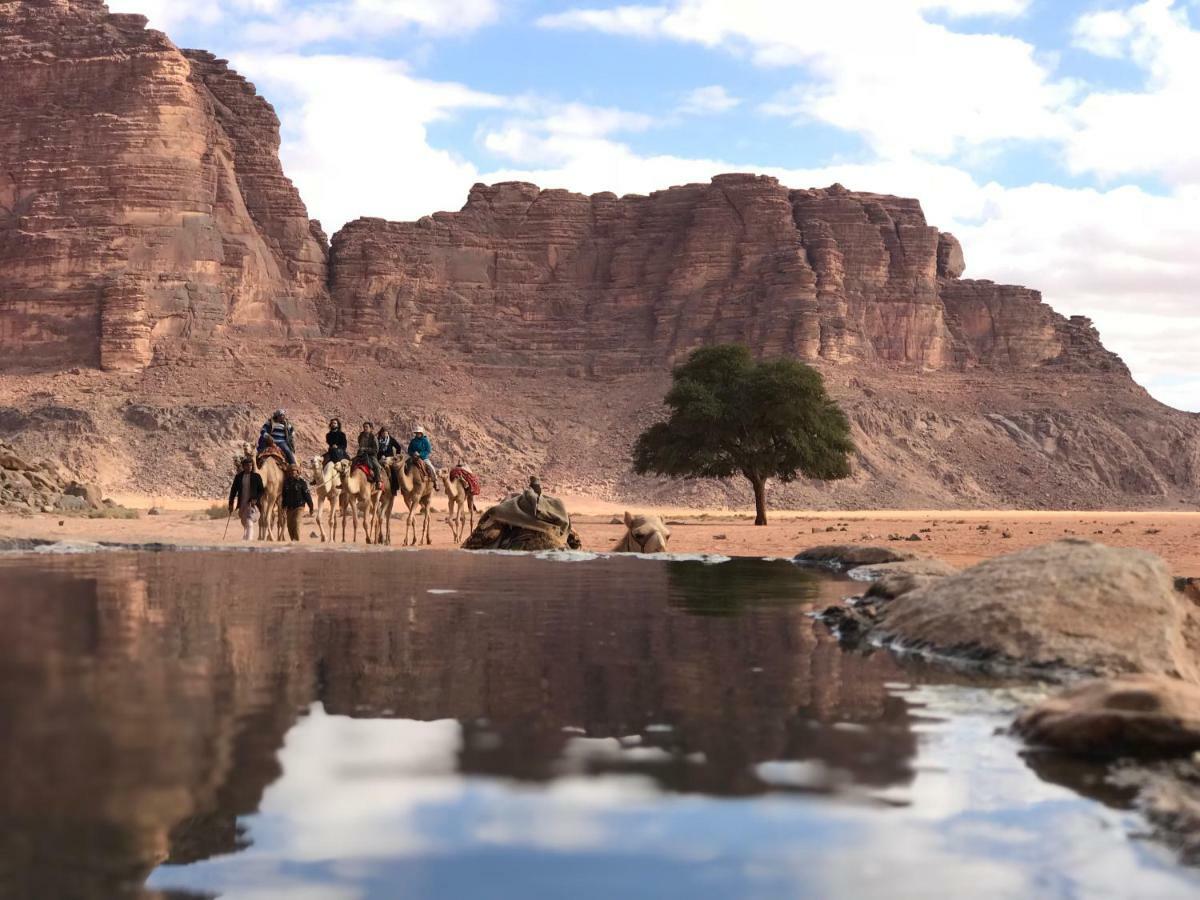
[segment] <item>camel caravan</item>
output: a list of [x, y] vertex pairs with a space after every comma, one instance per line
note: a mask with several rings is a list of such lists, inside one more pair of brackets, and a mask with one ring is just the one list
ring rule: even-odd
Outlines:
[[[444, 493], [453, 544], [462, 548], [536, 551], [578, 549], [583, 546], [562, 501], [543, 493], [539, 479], [532, 477], [527, 488], [478, 514], [476, 499], [481, 493], [481, 481], [466, 464], [437, 470], [432, 461], [432, 445], [424, 426], [417, 426], [404, 452], [385, 426], [377, 430], [369, 420], [363, 423], [353, 458], [348, 451], [348, 441], [338, 418], [330, 420], [325, 453], [310, 457], [303, 469], [296, 459], [294, 429], [281, 408], [263, 425], [257, 443], [245, 442], [235, 460], [235, 473], [228, 498], [229, 520], [236, 508], [245, 540], [278, 541], [299, 541], [300, 518], [305, 508], [313, 515], [321, 542], [337, 540], [340, 521], [342, 542], [347, 542], [347, 518], [352, 542], [358, 541], [360, 519], [366, 544], [390, 545], [397, 498], [403, 503], [404, 546], [432, 545], [431, 504], [436, 493]], [[625, 514], [626, 532], [612, 552], [649, 553], [666, 552], [670, 533], [659, 516]]]

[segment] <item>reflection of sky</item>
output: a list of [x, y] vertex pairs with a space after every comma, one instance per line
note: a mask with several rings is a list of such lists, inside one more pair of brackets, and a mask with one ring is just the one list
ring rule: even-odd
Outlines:
[[[284, 775], [266, 791], [259, 813], [242, 820], [253, 843], [249, 850], [190, 866], [159, 868], [150, 886], [211, 892], [239, 900], [286, 896], [287, 900], [416, 897], [681, 897], [813, 897], [883, 895], [891, 897], [1195, 897], [1200, 884], [1195, 874], [1173, 868], [1164, 853], [1128, 839], [1133, 820], [1038, 779], [1021, 761], [1011, 740], [992, 734], [1004, 717], [987, 708], [986, 692], [923, 688], [908, 699], [928, 708], [912, 786], [881, 792], [849, 786], [840, 798], [780, 793], [749, 800], [663, 793], [644, 775], [618, 774], [590, 777], [565, 764], [563, 776], [543, 786], [456, 774], [462, 733], [456, 721], [365, 720], [327, 715], [318, 704], [289, 734], [280, 755]], [[619, 753], [616, 743], [576, 738], [565, 756]], [[764, 764], [778, 773], [809, 777], [813, 768], [782, 761]], [[956, 707], [938, 710], [953, 695]]]

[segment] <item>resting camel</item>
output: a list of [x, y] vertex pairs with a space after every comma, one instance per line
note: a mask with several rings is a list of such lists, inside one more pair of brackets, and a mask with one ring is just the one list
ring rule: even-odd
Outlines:
[[[436, 488], [436, 476], [431, 477], [424, 465], [408, 466], [396, 459], [392, 465], [397, 467], [400, 491], [407, 508], [404, 546], [410, 546], [410, 532], [412, 545], [420, 544], [423, 538], [425, 544], [431, 545], [430, 503]], [[419, 505], [423, 518], [423, 522], [419, 537], [414, 515]]]
[[315, 515], [322, 543], [327, 541], [326, 534], [321, 520], [323, 507], [328, 504], [329, 541], [336, 537], [335, 512], [339, 504], [342, 482], [348, 473], [349, 462], [345, 460], [338, 462], [324, 462], [323, 456], [315, 456], [309, 461], [310, 473], [310, 482], [316, 506]]
[[624, 514], [624, 523], [626, 527], [626, 533], [611, 552], [651, 553], [666, 552], [671, 533], [658, 515], [631, 515], [627, 510]]
[[448, 520], [451, 528], [454, 543], [458, 544], [474, 529], [476, 513], [475, 497], [465, 479], [460, 476], [452, 478], [450, 470], [442, 469], [440, 475], [443, 489], [448, 501]]
[[[249, 442], [244, 442], [243, 447], [243, 456], [255, 459], [255, 467], [263, 482], [264, 490], [260, 503], [259, 540], [271, 541], [276, 540], [281, 542], [285, 540], [285, 518], [282, 502], [282, 490], [285, 477], [285, 463], [277, 455], [260, 456]], [[271, 532], [272, 516], [275, 520], [276, 537], [272, 539]]]
[[359, 466], [352, 463], [349, 472], [343, 476], [341, 483], [340, 502], [342, 514], [342, 541], [345, 542], [345, 521], [348, 508], [353, 520], [353, 541], [357, 543], [358, 518], [360, 511], [363, 518], [366, 541], [369, 545], [373, 541], [375, 518], [377, 514], [377, 488]]

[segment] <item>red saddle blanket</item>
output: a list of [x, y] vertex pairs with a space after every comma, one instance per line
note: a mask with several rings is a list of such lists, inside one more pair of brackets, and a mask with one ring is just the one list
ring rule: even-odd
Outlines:
[[481, 484], [479, 478], [472, 472], [461, 467], [454, 467], [449, 474], [452, 480], [457, 479], [463, 481], [467, 486], [472, 496], [479, 496], [481, 492]]
[[373, 483], [374, 475], [369, 464], [365, 462], [360, 461], [355, 463], [355, 468], [359, 469], [369, 481]]

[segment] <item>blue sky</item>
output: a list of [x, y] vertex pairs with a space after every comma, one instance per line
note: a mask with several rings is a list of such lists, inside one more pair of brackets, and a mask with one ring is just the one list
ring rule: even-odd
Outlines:
[[166, 0], [109, 0], [114, 10], [143, 12], [182, 46], [200, 46], [227, 57], [276, 105], [283, 122], [285, 167], [329, 232], [360, 214], [406, 219], [461, 206], [472, 182], [517, 179], [583, 191], [644, 192], [729, 171], [764, 171], [797, 188], [843, 182], [847, 187], [920, 197], [931, 222], [959, 235], [967, 251], [968, 275], [1030, 285], [1064, 314], [1088, 314], [1152, 393], [1173, 405], [1200, 411], [1200, 374], [1192, 363], [1200, 267], [1200, 134], [1193, 111], [1200, 92], [1200, 0], [632, 0], [621, 5], [591, 0], [214, 0], [202, 5]]

